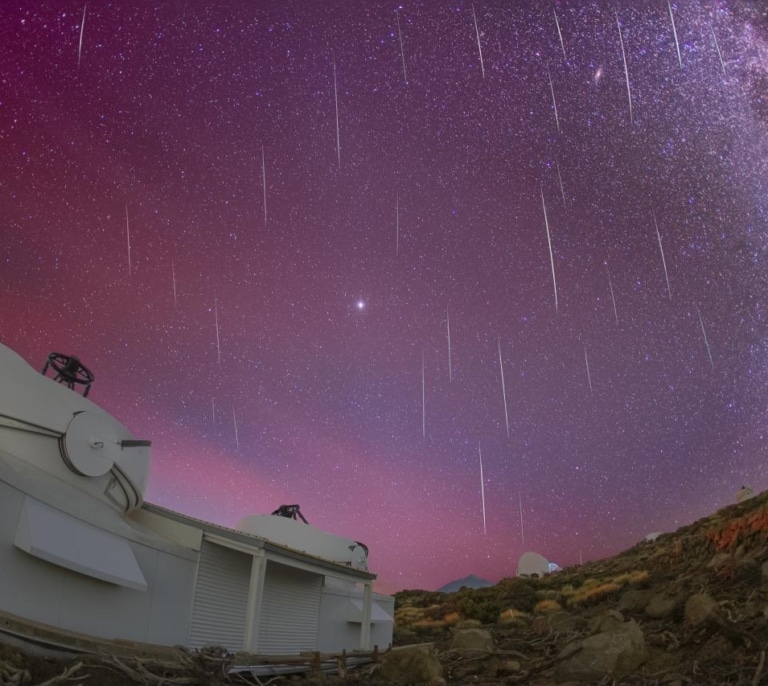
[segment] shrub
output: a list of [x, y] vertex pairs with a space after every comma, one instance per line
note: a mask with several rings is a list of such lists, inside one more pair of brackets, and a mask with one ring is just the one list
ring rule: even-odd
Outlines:
[[636, 570], [618, 576], [613, 579], [613, 582], [622, 585], [632, 585], [645, 584], [649, 579], [649, 573], [645, 570]]
[[497, 622], [498, 626], [525, 626], [527, 622], [526, 621], [529, 616], [524, 612], [511, 608], [503, 611], [499, 616]]
[[446, 614], [443, 621], [447, 626], [451, 626], [459, 622], [460, 616], [458, 612], [454, 611]]
[[551, 599], [544, 599], [536, 604], [533, 610], [534, 614], [541, 615], [551, 613], [562, 609], [560, 603], [555, 600]]
[[571, 596], [568, 603], [572, 606], [588, 604], [602, 600], [621, 589], [621, 586], [613, 582], [603, 583], [599, 583], [588, 585], [586, 583]]
[[482, 624], [487, 624], [494, 623], [500, 613], [501, 608], [497, 600], [493, 598], [481, 598], [468, 598], [464, 600], [461, 610], [462, 614], [465, 618], [478, 620]]
[[539, 598], [536, 591], [532, 586], [530, 580], [524, 580], [517, 578], [509, 578], [501, 581], [497, 586], [498, 592], [497, 596], [499, 601], [503, 607], [510, 607], [521, 611], [531, 613]]

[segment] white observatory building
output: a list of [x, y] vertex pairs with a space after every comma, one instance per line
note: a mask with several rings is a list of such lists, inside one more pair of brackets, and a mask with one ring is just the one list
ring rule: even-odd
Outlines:
[[52, 353], [42, 375], [11, 350], [0, 344], [0, 631], [12, 633], [30, 625], [40, 635], [56, 635], [58, 644], [67, 646], [67, 637], [85, 637], [164, 646], [182, 645], [191, 648], [213, 645], [267, 655], [297, 654], [304, 651], [336, 652], [389, 646], [392, 636], [394, 599], [371, 591], [375, 575], [367, 570], [367, 548], [358, 542], [330, 535], [288, 516], [256, 515], [245, 518], [232, 530], [143, 502], [150, 467], [150, 441], [135, 439], [124, 426], [86, 397], [94, 376], [75, 358]]

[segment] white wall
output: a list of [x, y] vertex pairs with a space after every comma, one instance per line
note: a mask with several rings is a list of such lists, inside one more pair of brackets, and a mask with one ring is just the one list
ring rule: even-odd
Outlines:
[[0, 609], [48, 625], [108, 639], [118, 638], [165, 645], [185, 644], [190, 617], [196, 564], [192, 561], [134, 542], [129, 543], [148, 585], [148, 591], [138, 591], [98, 580], [37, 558], [14, 546], [16, 530], [25, 495], [6, 483], [0, 481]]
[[[326, 577], [326, 580], [321, 599], [320, 622], [323, 629], [320, 633], [318, 647], [321, 652], [339, 652], [343, 649], [352, 650], [359, 648], [361, 625], [360, 621], [350, 621], [350, 617], [359, 615], [351, 605], [353, 599], [360, 603], [363, 598], [362, 588], [354, 584]], [[382, 651], [392, 643], [393, 622], [372, 621], [370, 649], [377, 645]], [[390, 617], [394, 617], [394, 597], [372, 593], [372, 603], [380, 606]]]

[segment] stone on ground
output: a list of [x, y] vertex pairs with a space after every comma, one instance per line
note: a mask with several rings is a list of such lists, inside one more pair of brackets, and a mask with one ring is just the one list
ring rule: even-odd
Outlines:
[[634, 671], [648, 659], [648, 653], [642, 631], [634, 621], [630, 621], [569, 645], [560, 653], [555, 669], [555, 677], [558, 682], [574, 681], [579, 682], [597, 682], [604, 678], [619, 679]]
[[381, 656], [379, 675], [386, 680], [395, 684], [437, 684], [437, 680], [442, 678], [442, 667], [433, 648], [429, 646], [410, 646], [392, 650]]
[[494, 648], [493, 638], [489, 632], [485, 630], [476, 628], [455, 630], [451, 645], [451, 649], [464, 653], [488, 653], [493, 652]]

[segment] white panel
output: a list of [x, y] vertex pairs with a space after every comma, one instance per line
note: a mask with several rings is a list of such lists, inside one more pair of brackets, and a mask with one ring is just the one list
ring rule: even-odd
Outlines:
[[147, 591], [147, 583], [128, 541], [52, 508], [30, 497], [26, 496], [15, 534], [15, 545], [31, 555], [82, 574], [136, 590]]
[[[372, 601], [371, 608], [371, 623], [394, 622], [393, 617], [380, 605], [376, 601]], [[349, 622], [361, 623], [363, 614], [363, 601], [360, 599], [350, 599], [347, 616]]]
[[245, 553], [225, 548], [203, 540], [201, 549], [189, 640], [189, 647], [196, 648], [207, 646], [222, 646], [231, 651], [243, 650], [244, 644], [246, 615], [252, 557]]
[[318, 634], [323, 575], [315, 574], [268, 561], [266, 570], [258, 640], [258, 651], [262, 654], [297, 654], [303, 651], [318, 650]]

